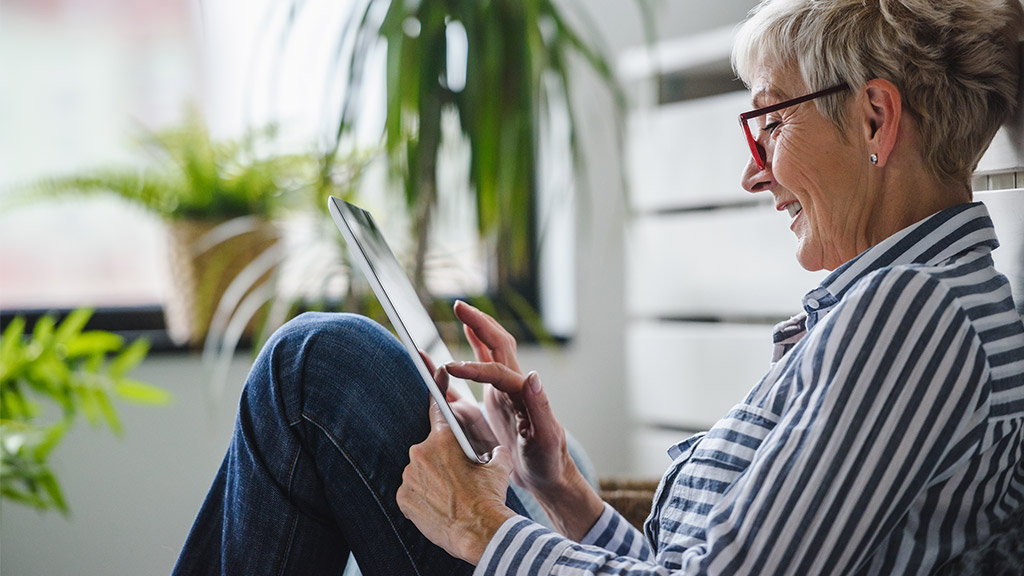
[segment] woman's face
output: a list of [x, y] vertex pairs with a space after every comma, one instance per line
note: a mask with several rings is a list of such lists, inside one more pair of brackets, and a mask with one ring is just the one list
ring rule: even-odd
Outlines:
[[[834, 269], [871, 246], [869, 232], [882, 204], [869, 197], [867, 182], [868, 153], [858, 137], [851, 133], [844, 143], [834, 125], [819, 113], [814, 102], [810, 101], [769, 114], [756, 122], [763, 130], [755, 136], [766, 152], [765, 169], [759, 170], [751, 157], [743, 174], [743, 187], [750, 192], [770, 191], [774, 196], [777, 210], [790, 216], [790, 228], [798, 239], [797, 259], [806, 270]], [[754, 107], [761, 108], [810, 93], [798, 75], [767, 70], [751, 84]]]

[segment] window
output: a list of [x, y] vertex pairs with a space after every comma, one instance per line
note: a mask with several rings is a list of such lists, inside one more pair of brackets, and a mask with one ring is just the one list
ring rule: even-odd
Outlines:
[[[131, 133], [138, 126], [157, 126], [171, 121], [181, 113], [182, 102], [197, 95], [199, 73], [189, 0], [108, 0], [100, 2], [13, 0], [4, 3], [4, 16], [0, 21], [0, 72], [4, 89], [0, 90], [0, 194], [10, 197], [14, 190], [47, 175], [71, 173], [98, 166], [131, 161]], [[157, 255], [162, 250], [163, 236], [158, 222], [151, 216], [112, 198], [64, 201], [5, 209], [0, 216], [0, 306], [4, 309], [67, 308], [85, 305], [98, 307], [155, 305], [163, 300], [163, 270]]]
[[[324, 0], [305, 2], [287, 43], [280, 41], [289, 3], [224, 0], [196, 3], [191, 0], [13, 0], [4, 4], [5, 16], [0, 22], [0, 72], [3, 84], [18, 88], [0, 90], [0, 198], [40, 178], [138, 162], [134, 138], [142, 128], [155, 130], [181, 122], [187, 102], [198, 103], [215, 139], [236, 137], [248, 128], [278, 122], [285, 146], [304, 151], [324, 142], [334, 124], [340, 87], [330, 85], [335, 43], [352, 3]], [[86, 199], [52, 201], [7, 209], [0, 215], [0, 307], [8, 316], [12, 311], [66, 309], [81, 306], [151, 312], [167, 303], [172, 283], [165, 226], [155, 216], [115, 198], [98, 196]], [[488, 280], [469, 192], [454, 185], [443, 187], [443, 194], [467, 199], [450, 204], [437, 220], [460, 224], [437, 226], [429, 285], [436, 293], [451, 296], [484, 291]], [[562, 221], [548, 236], [539, 269], [550, 271], [540, 290], [552, 296], [548, 324], [557, 333], [568, 333], [574, 320], [571, 298], [571, 211], [552, 199], [541, 221]], [[288, 260], [279, 289], [291, 295], [317, 297], [323, 286], [304, 283], [307, 262], [331, 255], [323, 245], [302, 253], [311, 237], [322, 244], [325, 234], [302, 219], [288, 223], [290, 245], [299, 255]], [[399, 246], [412, 244], [398, 233], [408, 224], [399, 205], [381, 193], [385, 176], [370, 171], [367, 185], [389, 238]], [[457, 141], [443, 151], [449, 160], [438, 177], [458, 183], [469, 166]], [[557, 165], [542, 166], [546, 188], [567, 189]], [[359, 137], [372, 145], [379, 128], [370, 117]], [[383, 51], [379, 73], [368, 80], [380, 84], [383, 116]], [[345, 282], [329, 284], [336, 296]], [[337, 248], [337, 231], [326, 232]]]

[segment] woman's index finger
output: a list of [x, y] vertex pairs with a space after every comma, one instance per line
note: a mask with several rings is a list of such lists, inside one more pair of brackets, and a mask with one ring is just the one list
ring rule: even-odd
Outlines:
[[519, 371], [516, 355], [516, 343], [514, 337], [492, 317], [465, 302], [459, 301], [455, 308], [456, 316], [467, 326], [472, 329], [474, 334], [484, 346], [491, 351], [491, 356], [496, 361], [508, 365], [515, 371]]
[[486, 362], [494, 361], [490, 353], [490, 349], [483, 343], [469, 325], [464, 324], [463, 329], [464, 333], [474, 352], [477, 361]]
[[503, 392], [516, 395], [521, 393], [524, 381], [524, 376], [501, 363], [456, 362], [446, 365], [446, 370], [452, 375], [457, 377], [491, 385]]

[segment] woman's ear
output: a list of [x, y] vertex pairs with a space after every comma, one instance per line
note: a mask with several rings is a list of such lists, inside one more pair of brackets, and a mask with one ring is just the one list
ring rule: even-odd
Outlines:
[[863, 93], [864, 97], [860, 108], [862, 133], [870, 155], [877, 158], [877, 166], [884, 166], [895, 147], [899, 134], [902, 117], [902, 99], [898, 88], [888, 80], [880, 79], [873, 79], [867, 82]]

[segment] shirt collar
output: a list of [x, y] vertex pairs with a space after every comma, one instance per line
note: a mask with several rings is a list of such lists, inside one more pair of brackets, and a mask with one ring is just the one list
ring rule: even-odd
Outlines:
[[819, 286], [804, 297], [803, 304], [807, 315], [806, 329], [811, 329], [845, 294], [856, 282], [876, 270], [891, 266], [913, 264], [935, 265], [967, 251], [980, 249], [989, 252], [999, 246], [986, 205], [979, 202], [961, 204], [939, 212], [896, 233], [847, 262], [831, 273]]

